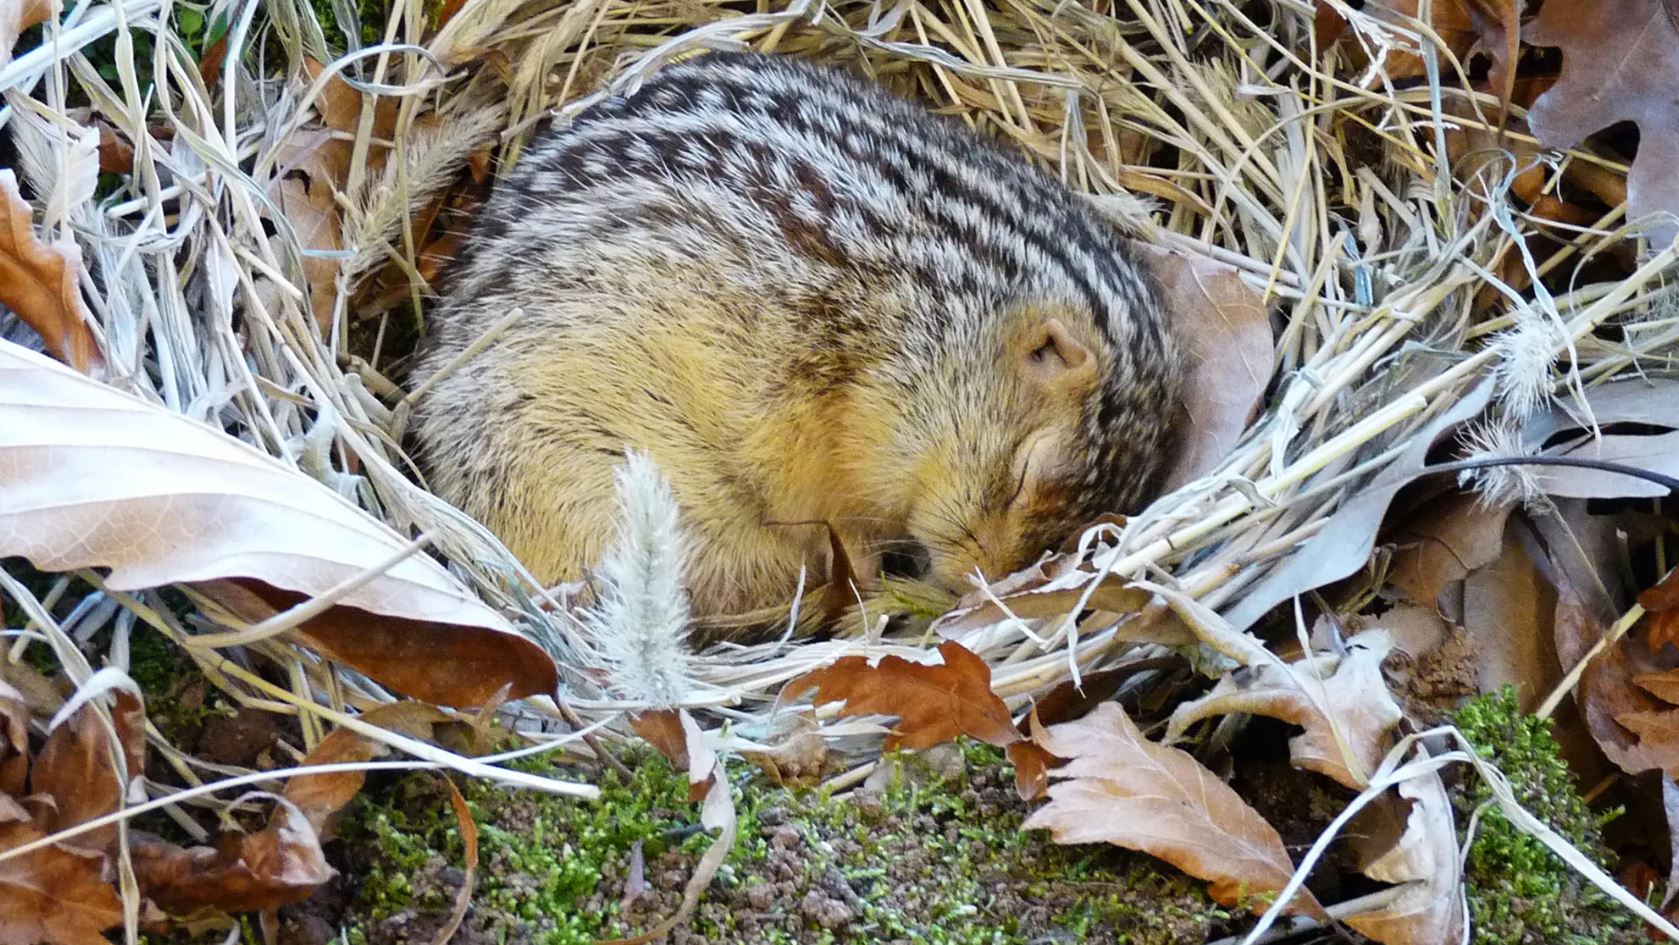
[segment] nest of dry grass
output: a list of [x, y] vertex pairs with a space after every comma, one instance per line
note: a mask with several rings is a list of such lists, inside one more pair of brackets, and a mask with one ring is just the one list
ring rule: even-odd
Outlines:
[[[226, 35], [197, 53], [179, 38], [183, 8], [164, 0], [115, 0], [79, 6], [33, 50], [0, 67], [4, 122], [39, 193], [90, 144], [79, 129], [101, 127], [105, 144], [131, 149], [132, 172], [45, 222], [81, 244], [100, 345], [114, 382], [227, 431], [328, 484], [405, 535], [424, 534], [488, 603], [512, 611], [564, 668], [564, 697], [584, 721], [612, 721], [629, 709], [584, 671], [583, 642], [491, 535], [418, 485], [400, 443], [409, 392], [393, 383], [423, 321], [430, 288], [494, 162], [514, 161], [533, 128], [696, 48], [733, 45], [842, 63], [1021, 148], [1099, 202], [1144, 195], [1157, 207], [1148, 239], [1230, 265], [1271, 304], [1277, 342], [1266, 406], [1225, 462], [1122, 526], [1092, 533], [1061, 579], [1094, 588], [1104, 575], [1151, 580], [1246, 627], [1276, 603], [1298, 549], [1443, 421], [1499, 413], [1512, 399], [1672, 367], [1679, 336], [1665, 284], [1674, 267], [1672, 250], [1642, 257], [1630, 278], [1592, 282], [1590, 263], [1622, 251], [1629, 235], [1615, 211], [1569, 231], [1564, 249], [1537, 265], [1523, 247], [1542, 224], [1510, 197], [1505, 145], [1535, 149], [1523, 134], [1498, 135], [1500, 106], [1432, 36], [1348, 12], [1367, 69], [1315, 47], [1312, 5], [1299, 0], [1115, 0], [1112, 9], [1052, 1], [747, 4], [720, 0], [468, 0], [463, 4], [396, 3], [376, 43], [346, 21], [350, 54], [334, 56], [310, 6], [295, 0], [210, 6]], [[1152, 614], [1096, 611], [1079, 621], [1052, 621], [1039, 633], [1007, 619], [962, 639], [994, 667], [994, 689], [1017, 708], [1080, 676], [1151, 655], [1136, 628]], [[781, 684], [842, 654], [923, 653], [930, 641], [924, 621], [898, 633], [871, 626], [825, 641], [716, 645], [697, 655], [695, 700], [762, 732]], [[350, 673], [322, 689], [322, 664], [275, 638], [259, 644], [269, 657], [293, 666], [298, 702], [314, 705], [325, 690], [364, 704], [389, 696]], [[1567, 292], [1516, 291], [1509, 260], [1533, 276], [1572, 273]], [[1395, 87], [1382, 64], [1401, 54], [1421, 57], [1425, 79]], [[1614, 162], [1583, 152], [1568, 159], [1618, 170]], [[232, 688], [249, 702], [266, 698], [243, 681]], [[1542, 347], [1540, 371], [1514, 362]]]

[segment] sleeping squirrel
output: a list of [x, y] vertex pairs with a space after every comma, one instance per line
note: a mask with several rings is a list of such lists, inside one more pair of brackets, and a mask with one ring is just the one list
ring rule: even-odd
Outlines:
[[[633, 93], [606, 99], [533, 142], [478, 215], [415, 365], [418, 378], [452, 365], [415, 407], [417, 456], [433, 490], [488, 525], [544, 582], [580, 580], [614, 537], [619, 515], [612, 476], [630, 448], [647, 452], [669, 478], [693, 549], [687, 582], [695, 614], [730, 614], [788, 605], [804, 567], [819, 579], [831, 556], [830, 532], [861, 579], [877, 574], [882, 552], [909, 547], [924, 553], [930, 579], [955, 591], [1020, 568], [1103, 513], [1133, 511], [1149, 497], [1161, 469], [1178, 389], [1178, 353], [1150, 279], [1115, 230], [1056, 180], [976, 133], [840, 71], [772, 55], [712, 53], [662, 68]], [[464, 363], [460, 355], [516, 309], [523, 313]]]

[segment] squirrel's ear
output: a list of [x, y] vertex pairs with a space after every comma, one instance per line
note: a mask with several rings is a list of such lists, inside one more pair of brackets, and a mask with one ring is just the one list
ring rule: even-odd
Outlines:
[[1017, 364], [1023, 378], [1034, 384], [1054, 391], [1081, 394], [1092, 388], [1097, 380], [1097, 360], [1089, 348], [1072, 336], [1060, 320], [1052, 317], [1032, 325], [1024, 330], [1015, 349]]

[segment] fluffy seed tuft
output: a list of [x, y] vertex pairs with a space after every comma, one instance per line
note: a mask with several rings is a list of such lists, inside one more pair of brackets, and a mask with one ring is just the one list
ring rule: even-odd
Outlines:
[[[1482, 505], [1494, 507], [1519, 503], [1532, 508], [1546, 500], [1538, 478], [1530, 465], [1505, 465], [1466, 470], [1459, 473], [1459, 485], [1474, 488]], [[1507, 420], [1488, 420], [1470, 428], [1465, 437], [1466, 459], [1471, 461], [1532, 455], [1533, 451], [1524, 444], [1517, 428]]]
[[582, 613], [583, 624], [592, 632], [605, 668], [621, 696], [660, 708], [676, 706], [692, 690], [691, 655], [686, 643], [690, 616], [688, 596], [684, 586], [690, 547], [679, 523], [679, 510], [668, 482], [650, 456], [632, 450], [614, 474], [621, 515], [618, 537], [598, 565], [595, 604]]

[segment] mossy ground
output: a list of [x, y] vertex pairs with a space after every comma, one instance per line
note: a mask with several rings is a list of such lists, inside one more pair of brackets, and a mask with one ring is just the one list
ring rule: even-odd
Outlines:
[[[1537, 839], [1520, 831], [1494, 807], [1482, 813], [1468, 859], [1466, 875], [1476, 942], [1486, 945], [1577, 945], [1645, 941], [1638, 921], [1564, 864], [1560, 858]], [[1547, 721], [1520, 712], [1516, 690], [1510, 688], [1475, 698], [1455, 713], [1452, 719], [1482, 756], [1506, 774], [1521, 805], [1602, 866], [1613, 866], [1612, 854], [1602, 844], [1600, 827], [1614, 812], [1597, 815], [1581, 800], [1572, 773], [1561, 757]], [[1484, 784], [1475, 781], [1455, 794], [1460, 826], [1468, 824], [1472, 812], [1490, 796]]]
[[[1176, 944], [1215, 937], [1230, 917], [1194, 883], [1140, 856], [1109, 848], [1063, 848], [1019, 829], [1026, 807], [1013, 796], [1012, 776], [993, 751], [974, 749], [933, 773], [922, 759], [895, 759], [901, 774], [881, 791], [862, 790], [843, 797], [769, 786], [744, 768], [737, 784], [740, 838], [693, 919], [670, 935], [673, 943], [924, 943], [928, 945], [1022, 945], [1037, 940]], [[696, 831], [697, 811], [686, 800], [685, 784], [660, 757], [632, 752], [633, 778], [605, 775], [601, 801], [585, 805], [471, 784], [465, 792], [480, 826], [481, 870], [463, 941], [528, 942], [538, 945], [579, 945], [640, 932], [677, 908], [683, 885], [711, 838]], [[428, 941], [452, 904], [463, 858], [455, 823], [435, 775], [405, 777], [379, 798], [361, 801], [343, 826], [345, 868], [359, 874], [341, 920], [351, 944], [374, 945]], [[645, 887], [632, 895], [629, 878], [639, 856]]]

